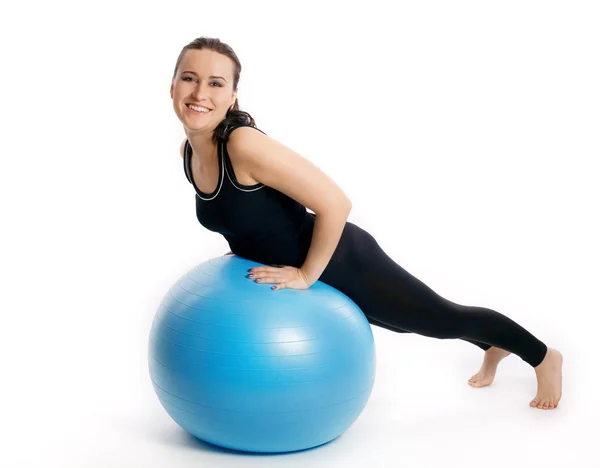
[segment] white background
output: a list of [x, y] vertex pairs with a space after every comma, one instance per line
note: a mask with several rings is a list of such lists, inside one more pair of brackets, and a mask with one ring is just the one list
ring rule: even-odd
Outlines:
[[[1, 8], [1, 129], [2, 271], [2, 442], [0, 465], [9, 467], [263, 467], [302, 466], [323, 467], [598, 466], [598, 395], [599, 173], [600, 127], [599, 6], [591, 1], [247, 2], [23, 2]], [[152, 318], [166, 290], [189, 268], [230, 250], [224, 238], [204, 229], [195, 218], [193, 189], [185, 177], [178, 149], [185, 135], [168, 93], [176, 58], [183, 46], [199, 36], [217, 37], [233, 47], [243, 64], [238, 101], [263, 131], [317, 164], [341, 186], [354, 204], [348, 219], [369, 231], [392, 258], [447, 299], [463, 304], [489, 307], [508, 315], [564, 355], [564, 396], [557, 411], [528, 408], [537, 388], [533, 369], [515, 355], [502, 361], [493, 386], [473, 390], [466, 382], [478, 370], [484, 353], [469, 343], [393, 333], [373, 326], [378, 356], [377, 381], [364, 413], [341, 438], [317, 449], [288, 455], [249, 455], [216, 448], [188, 437], [168, 416], [153, 393], [147, 369], [147, 342]]]

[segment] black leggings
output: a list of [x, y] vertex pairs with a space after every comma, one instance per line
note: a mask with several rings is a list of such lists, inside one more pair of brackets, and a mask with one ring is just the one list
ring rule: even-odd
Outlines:
[[510, 351], [534, 367], [541, 363], [547, 352], [546, 345], [514, 321], [496, 311], [486, 308], [460, 305], [443, 298], [392, 260], [380, 247], [370, 234], [354, 224], [347, 221], [340, 241], [332, 258], [319, 280], [336, 288], [352, 299], [361, 309], [371, 324], [401, 333], [409, 332], [440, 339], [463, 339], [485, 350], [493, 346]]
[[[399, 333], [412, 333], [412, 332], [395, 327], [382, 322], [380, 322], [372, 317], [367, 317], [370, 324], [393, 331]], [[471, 343], [486, 351], [493, 346], [491, 345], [473, 340], [462, 338], [458, 338]]]

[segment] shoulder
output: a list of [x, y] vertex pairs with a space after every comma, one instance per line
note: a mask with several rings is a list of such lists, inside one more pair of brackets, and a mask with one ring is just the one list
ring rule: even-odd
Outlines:
[[225, 140], [228, 154], [234, 159], [244, 161], [258, 157], [266, 152], [273, 143], [275, 141], [269, 137], [263, 132], [255, 127], [247, 126], [238, 126], [229, 131]]
[[311, 161], [275, 139], [268, 136], [256, 128], [247, 126], [233, 129], [230, 134], [227, 147], [228, 153], [241, 164], [253, 179], [277, 190], [292, 198], [316, 213], [328, 210], [335, 206], [345, 210], [350, 204], [349, 200], [338, 185]]
[[239, 126], [234, 126], [233, 129], [227, 132], [226, 140], [227, 144], [231, 142], [233, 146], [235, 146], [248, 141], [259, 141], [264, 139], [265, 137], [268, 138], [266, 134], [257, 128], [247, 125], [241, 125]]

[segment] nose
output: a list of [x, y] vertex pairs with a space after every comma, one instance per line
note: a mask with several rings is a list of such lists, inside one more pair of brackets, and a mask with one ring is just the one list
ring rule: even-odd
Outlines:
[[201, 101], [202, 99], [200, 98], [210, 95], [210, 91], [208, 89], [211, 85], [207, 82], [206, 84], [202, 82], [199, 82], [195, 88], [192, 94], [196, 100]]

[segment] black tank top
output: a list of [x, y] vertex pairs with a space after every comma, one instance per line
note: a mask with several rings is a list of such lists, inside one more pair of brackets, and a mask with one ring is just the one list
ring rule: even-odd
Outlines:
[[214, 232], [222, 234], [228, 242], [232, 252], [243, 257], [266, 264], [283, 264], [300, 267], [303, 262], [310, 245], [315, 215], [306, 211], [306, 207], [287, 195], [262, 183], [248, 186], [240, 184], [237, 180], [227, 150], [227, 140], [233, 129], [247, 125], [236, 125], [226, 130], [225, 138], [218, 142], [219, 179], [215, 190], [209, 194], [200, 191], [194, 182], [191, 173], [191, 147], [186, 139], [184, 154], [184, 169], [187, 178], [195, 190], [196, 216], [201, 225]]

